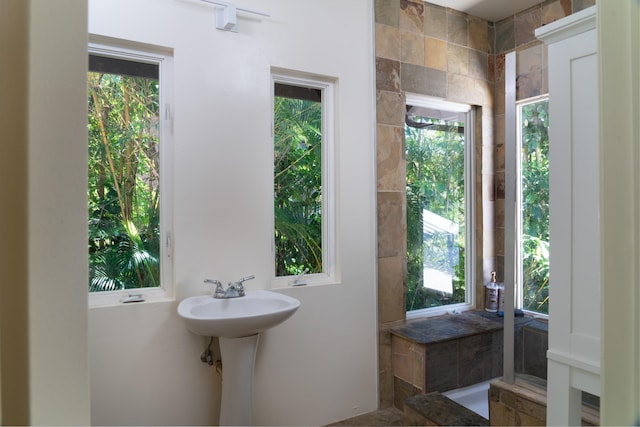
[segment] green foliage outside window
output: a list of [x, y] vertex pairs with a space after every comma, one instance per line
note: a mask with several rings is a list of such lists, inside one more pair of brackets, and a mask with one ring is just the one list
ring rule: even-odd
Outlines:
[[521, 106], [521, 163], [522, 253], [523, 296], [523, 308], [529, 310], [548, 314], [549, 292], [549, 175], [548, 100], [538, 102]]
[[[414, 116], [414, 120], [434, 125], [422, 128], [405, 126], [406, 158], [407, 238], [407, 263], [406, 310], [409, 311], [438, 306], [465, 302], [465, 172], [465, 146], [464, 135], [461, 131], [463, 123]], [[445, 233], [425, 234], [423, 216], [425, 210], [437, 215], [457, 225], [459, 230], [457, 234]], [[452, 293], [438, 291], [429, 288], [429, 283], [425, 283], [424, 268], [440, 271], [451, 275]]]
[[158, 80], [97, 72], [88, 72], [88, 146], [89, 280], [89, 291], [106, 291], [145, 287], [156, 287], [160, 285], [159, 170], [159, 95]]
[[300, 274], [306, 270], [310, 273], [319, 273], [323, 270], [322, 259], [322, 102], [276, 96], [274, 102], [274, 203], [275, 225], [275, 261], [276, 277]]

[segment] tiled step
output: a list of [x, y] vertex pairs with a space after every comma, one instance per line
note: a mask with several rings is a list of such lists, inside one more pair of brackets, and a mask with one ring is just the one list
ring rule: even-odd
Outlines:
[[489, 426], [489, 421], [476, 413], [441, 394], [437, 392], [417, 395], [407, 398], [404, 402], [404, 425], [411, 426]]

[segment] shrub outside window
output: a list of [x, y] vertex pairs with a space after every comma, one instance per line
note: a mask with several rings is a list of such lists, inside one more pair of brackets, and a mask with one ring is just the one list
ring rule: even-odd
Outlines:
[[548, 314], [549, 296], [549, 177], [548, 98], [528, 100], [518, 105], [519, 132], [520, 150], [518, 150], [518, 205], [520, 209], [518, 213], [517, 230], [519, 241], [516, 249], [517, 263], [517, 281], [520, 285], [516, 287], [516, 306], [528, 311], [544, 314]]
[[469, 263], [474, 259], [471, 240], [473, 236], [472, 221], [473, 217], [472, 172], [471, 157], [472, 137], [469, 126], [471, 113], [469, 106], [438, 101], [427, 98], [408, 96], [405, 123], [406, 165], [407, 249], [406, 311], [410, 317], [450, 310], [454, 307], [468, 308], [472, 306], [473, 273]]
[[335, 280], [334, 222], [333, 193], [334, 184], [333, 157], [334, 144], [332, 123], [333, 81], [277, 72], [273, 77], [274, 233], [274, 276], [277, 282], [290, 283], [294, 276], [305, 275], [305, 282], [320, 283]]
[[170, 73], [171, 58], [164, 54], [145, 52], [92, 43], [89, 50], [88, 95], [88, 148], [89, 280], [88, 287], [92, 297], [101, 293], [100, 302], [117, 302], [123, 294], [145, 292], [145, 297], [157, 295], [166, 296], [169, 289], [171, 265], [170, 258], [170, 188], [171, 169], [170, 160], [170, 101], [167, 77]]

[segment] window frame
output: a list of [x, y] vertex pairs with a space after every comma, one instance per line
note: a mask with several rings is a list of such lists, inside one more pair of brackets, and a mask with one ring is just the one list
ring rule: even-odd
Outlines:
[[476, 305], [476, 277], [474, 268], [475, 260], [475, 243], [474, 239], [476, 226], [475, 215], [475, 202], [476, 198], [475, 181], [474, 143], [475, 139], [475, 111], [471, 105], [452, 102], [421, 95], [406, 93], [405, 105], [408, 105], [461, 113], [465, 114], [465, 151], [464, 155], [465, 191], [465, 227], [466, 231], [465, 240], [465, 302], [434, 307], [424, 308], [405, 312], [408, 319], [428, 317], [451, 313], [457, 313], [474, 309]]
[[[339, 283], [340, 279], [337, 263], [336, 208], [336, 164], [335, 155], [336, 151], [335, 118], [335, 95], [337, 83], [334, 78], [308, 74], [274, 67], [271, 71], [271, 148], [271, 159], [274, 155], [274, 123], [275, 117], [273, 109], [275, 98], [275, 83], [281, 84], [316, 89], [321, 91], [322, 127], [322, 260], [323, 272], [304, 275], [304, 284], [309, 285], [322, 285]], [[298, 276], [276, 276], [274, 263], [271, 284], [272, 288], [281, 288], [291, 286], [293, 281]], [[271, 201], [272, 205], [271, 230], [271, 248], [272, 260], [275, 261], [275, 218], [273, 206], [275, 195], [272, 184]]]
[[160, 256], [160, 287], [95, 292], [88, 292], [89, 308], [124, 304], [123, 298], [132, 295], [140, 295], [142, 300], [136, 303], [145, 302], [170, 301], [175, 300], [175, 290], [173, 276], [173, 160], [173, 50], [169, 48], [100, 36], [90, 35], [87, 56], [94, 55], [114, 58], [129, 61], [153, 64], [158, 66], [159, 76], [158, 81], [160, 86], [159, 95], [160, 110], [159, 125], [159, 138], [161, 146], [159, 150], [160, 176], [160, 231], [161, 235]]
[[[531, 310], [524, 309], [523, 253], [522, 224], [523, 220], [522, 203], [522, 108], [526, 106], [544, 101], [549, 102], [549, 93], [516, 101], [516, 141], [518, 145], [515, 162], [516, 184], [515, 216], [515, 268], [514, 277], [515, 281], [514, 292], [514, 300], [515, 308], [520, 310], [529, 315], [548, 319], [548, 314]], [[551, 281], [548, 285], [551, 286]]]

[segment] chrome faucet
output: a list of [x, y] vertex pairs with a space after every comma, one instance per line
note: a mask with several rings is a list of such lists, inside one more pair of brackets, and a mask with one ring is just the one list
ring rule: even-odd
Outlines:
[[204, 282], [207, 283], [211, 283], [217, 285], [213, 293], [213, 298], [222, 299], [242, 297], [245, 296], [245, 292], [243, 282], [256, 278], [252, 275], [241, 278], [235, 282], [229, 282], [226, 291], [219, 280], [205, 279]]

